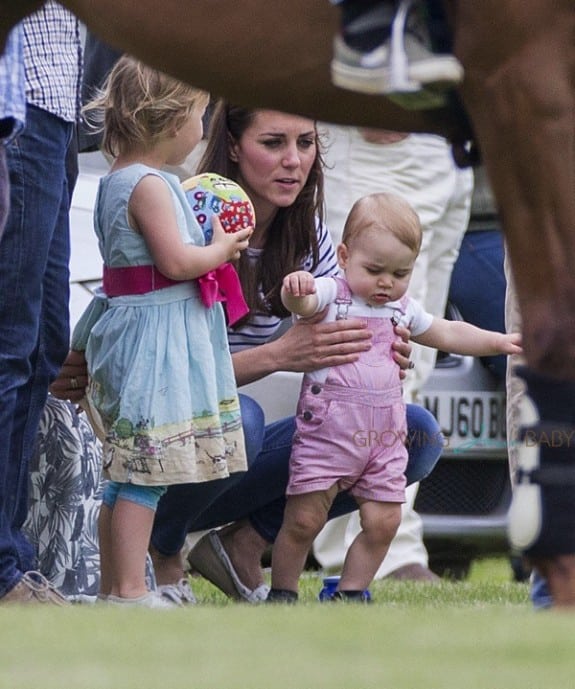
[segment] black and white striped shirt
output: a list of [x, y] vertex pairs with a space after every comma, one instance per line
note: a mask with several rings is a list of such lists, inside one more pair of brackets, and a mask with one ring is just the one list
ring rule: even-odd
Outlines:
[[[251, 314], [248, 323], [238, 330], [228, 329], [228, 337], [231, 353], [266, 343], [275, 335], [283, 320], [276, 316], [265, 314]], [[338, 267], [334, 248], [330, 233], [325, 225], [321, 226], [317, 225], [318, 236], [318, 243], [319, 261], [315, 269], [311, 271], [312, 261], [311, 255], [303, 264], [301, 269], [310, 271], [317, 277], [322, 276], [330, 276], [338, 274]], [[248, 256], [255, 262], [261, 254], [261, 250], [247, 248]]]

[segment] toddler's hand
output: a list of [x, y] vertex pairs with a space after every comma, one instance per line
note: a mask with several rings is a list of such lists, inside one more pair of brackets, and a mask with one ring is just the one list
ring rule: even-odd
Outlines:
[[501, 334], [501, 338], [502, 340], [500, 348], [500, 353], [510, 355], [515, 354], [523, 354], [522, 345], [522, 339], [521, 334], [517, 333], [512, 333], [510, 334]]
[[285, 276], [283, 280], [283, 286], [287, 293], [295, 297], [304, 297], [315, 293], [316, 291], [314, 276], [310, 273], [306, 271], [295, 271]]
[[212, 219], [213, 232], [212, 245], [221, 245], [225, 255], [224, 262], [237, 260], [240, 256], [241, 252], [247, 248], [249, 244], [249, 239], [253, 233], [254, 228], [247, 228], [241, 229], [234, 233], [226, 233], [223, 228], [220, 220], [218, 216], [214, 215]]

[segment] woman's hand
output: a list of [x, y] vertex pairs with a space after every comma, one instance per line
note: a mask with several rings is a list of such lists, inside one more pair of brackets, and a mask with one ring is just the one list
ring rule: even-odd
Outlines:
[[402, 326], [398, 325], [394, 327], [394, 331], [401, 339], [394, 342], [392, 345], [393, 358], [400, 367], [400, 379], [405, 379], [407, 370], [414, 367], [410, 359], [412, 348], [409, 340], [411, 333], [409, 329]]
[[360, 319], [347, 319], [326, 323], [321, 323], [324, 314], [320, 313], [311, 318], [298, 321], [275, 341], [277, 370], [301, 372], [310, 372], [321, 368], [339, 365], [356, 361], [360, 353], [370, 349], [372, 334]]
[[64, 363], [56, 379], [51, 385], [49, 389], [50, 393], [56, 398], [77, 403], [81, 401], [85, 394], [85, 389], [88, 383], [88, 375], [86, 358], [83, 351], [77, 351], [71, 350], [68, 354]]

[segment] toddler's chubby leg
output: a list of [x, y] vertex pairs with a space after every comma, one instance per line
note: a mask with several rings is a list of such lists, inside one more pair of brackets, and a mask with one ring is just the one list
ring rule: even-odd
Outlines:
[[315, 538], [326, 522], [329, 509], [338, 491], [337, 485], [326, 491], [319, 491], [298, 495], [290, 495], [287, 500], [282, 527], [275, 542], [272, 554], [272, 588], [267, 600], [277, 602], [293, 602], [297, 601], [298, 579], [303, 569], [309, 551]]
[[337, 589], [342, 592], [361, 593], [367, 589], [385, 556], [401, 520], [401, 503], [367, 501], [358, 499], [360, 506], [360, 515], [361, 531], [353, 541], [346, 555], [342, 575]]

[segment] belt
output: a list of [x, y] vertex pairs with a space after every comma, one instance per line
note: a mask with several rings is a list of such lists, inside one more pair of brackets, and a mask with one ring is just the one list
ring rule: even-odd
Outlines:
[[[230, 263], [226, 263], [197, 279], [202, 302], [206, 308], [210, 308], [217, 302], [223, 302], [226, 310], [229, 325], [233, 325], [250, 311], [244, 299], [239, 278], [235, 269]], [[103, 272], [103, 287], [105, 294], [109, 297], [144, 294], [190, 281], [179, 281], [168, 278], [153, 265], [111, 267], [104, 265]]]

